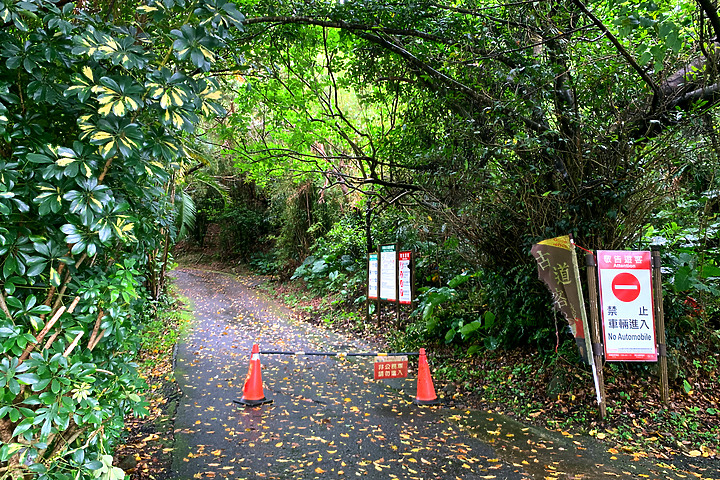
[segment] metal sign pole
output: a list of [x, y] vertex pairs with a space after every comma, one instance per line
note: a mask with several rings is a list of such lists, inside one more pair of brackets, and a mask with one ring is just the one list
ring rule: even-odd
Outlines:
[[413, 250], [411, 254], [410, 267], [410, 285], [411, 299], [410, 306], [412, 312], [415, 307], [415, 300], [416, 296], [415, 287], [415, 260], [416, 252]]

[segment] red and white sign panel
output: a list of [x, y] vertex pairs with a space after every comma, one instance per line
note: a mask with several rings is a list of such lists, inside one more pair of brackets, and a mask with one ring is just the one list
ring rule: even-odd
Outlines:
[[399, 302], [402, 304], [412, 304], [412, 290], [411, 267], [411, 251], [401, 251], [399, 254], [399, 268], [398, 272], [399, 286]]
[[408, 361], [406, 356], [399, 357], [376, 357], [374, 365], [374, 380], [381, 380], [395, 378], [406, 378], [408, 369]]
[[651, 276], [651, 251], [606, 251], [598, 250], [597, 255], [598, 270], [600, 289], [600, 306], [602, 314], [605, 352], [606, 361], [657, 361]]

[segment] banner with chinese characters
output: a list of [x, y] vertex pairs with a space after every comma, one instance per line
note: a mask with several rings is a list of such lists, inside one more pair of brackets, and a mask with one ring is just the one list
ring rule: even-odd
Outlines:
[[602, 313], [605, 353], [606, 361], [657, 361], [652, 290], [651, 251], [604, 251], [598, 250], [597, 255], [598, 271], [600, 290], [600, 308]]
[[569, 325], [583, 360], [588, 364], [592, 364], [591, 357], [592, 353], [590, 336], [581, 287], [577, 259], [574, 247], [569, 236], [562, 236], [551, 239], [545, 240], [533, 245], [531, 252], [537, 262], [539, 278], [544, 282], [550, 291], [554, 308], [562, 313]]

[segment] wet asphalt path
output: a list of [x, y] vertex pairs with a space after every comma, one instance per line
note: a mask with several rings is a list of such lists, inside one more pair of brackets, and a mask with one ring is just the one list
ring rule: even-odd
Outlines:
[[197, 478], [272, 479], [358, 478], [377, 479], [513, 479], [532, 478], [519, 467], [501, 461], [485, 443], [461, 432], [459, 426], [439, 408], [417, 407], [411, 403], [415, 395], [416, 363], [411, 359], [411, 370], [406, 381], [397, 381], [391, 389], [387, 383], [372, 381], [372, 359], [342, 360], [332, 357], [261, 356], [265, 396], [274, 400], [272, 404], [248, 409], [233, 402], [241, 397], [252, 345], [257, 342], [262, 350], [314, 351], [372, 351], [368, 346], [293, 319], [292, 313], [262, 299], [247, 286], [226, 275], [185, 269], [174, 272], [182, 294], [189, 298], [195, 311], [195, 323], [178, 348], [176, 356], [176, 377], [183, 394], [178, 407], [175, 425], [176, 447], [173, 456], [173, 480]]
[[499, 414], [434, 407], [419, 407], [411, 404], [416, 392], [417, 360], [411, 357], [408, 380], [377, 381], [372, 380], [373, 357], [353, 358], [261, 355], [264, 394], [274, 403], [253, 408], [238, 405], [249, 366], [251, 346], [256, 342], [262, 350], [305, 351], [374, 351], [368, 343], [298, 321], [291, 312], [266, 299], [253, 289], [252, 280], [199, 270], [179, 269], [173, 273], [181, 293], [190, 300], [196, 320], [177, 348], [175, 374], [183, 394], [177, 408], [171, 479], [178, 480], [201, 478], [258, 479], [468, 479], [655, 479], [688, 478], [668, 464], [630, 455], [622, 455], [591, 438], [579, 438], [521, 424]]

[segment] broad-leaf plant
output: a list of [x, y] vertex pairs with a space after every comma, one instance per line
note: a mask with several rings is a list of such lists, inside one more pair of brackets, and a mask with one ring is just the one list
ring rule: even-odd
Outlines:
[[161, 284], [167, 247], [174, 234], [173, 173], [184, 160], [184, 143], [202, 117], [222, 112], [217, 81], [209, 72], [222, 59], [223, 49], [244, 20], [234, 4], [221, 0], [148, 0], [144, 2], [68, 2], [61, 0], [0, 0], [0, 277], [0, 478], [122, 478], [123, 472], [112, 465], [112, 446], [120, 437], [125, 415], [145, 410], [139, 391], [143, 384], [132, 362], [143, 312]]

